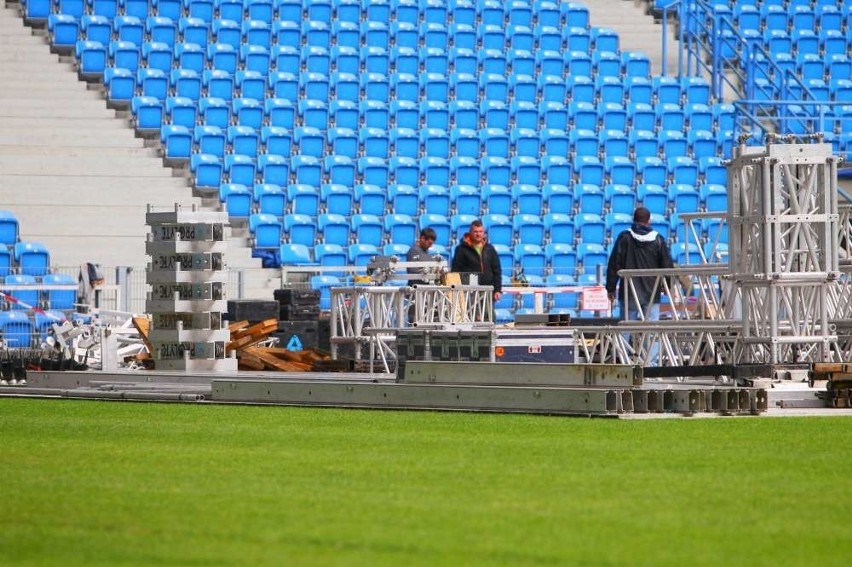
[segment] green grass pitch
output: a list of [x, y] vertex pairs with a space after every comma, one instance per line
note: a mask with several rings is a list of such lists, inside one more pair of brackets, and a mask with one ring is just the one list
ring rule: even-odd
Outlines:
[[617, 420], [511, 415], [240, 406], [0, 399], [0, 565], [160, 565], [589, 565], [785, 565], [848, 565], [852, 506], [852, 419], [846, 417]]

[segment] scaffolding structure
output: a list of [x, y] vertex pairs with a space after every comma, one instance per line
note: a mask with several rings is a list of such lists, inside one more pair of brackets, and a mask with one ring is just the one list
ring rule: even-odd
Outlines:
[[[649, 321], [646, 310], [640, 310], [640, 321], [623, 321], [616, 325], [584, 328], [580, 356], [589, 361], [602, 360], [646, 365], [681, 366], [700, 364], [729, 364], [782, 365], [849, 360], [852, 355], [852, 292], [849, 288], [852, 264], [852, 209], [838, 205], [837, 160], [827, 143], [789, 143], [771, 138], [765, 147], [738, 147], [728, 167], [728, 213], [682, 213], [683, 231], [679, 241], [696, 245], [702, 263], [688, 264], [669, 270], [621, 270], [625, 297], [636, 297], [634, 278], [655, 278], [655, 285], [668, 299], [667, 321]], [[719, 246], [723, 230], [728, 230], [728, 248]], [[706, 226], [717, 227], [707, 235]]]
[[369, 350], [366, 358], [370, 363], [370, 372], [374, 361], [380, 361], [385, 372], [391, 372], [391, 361], [396, 358], [394, 346], [397, 330], [408, 327], [443, 328], [449, 327], [466, 328], [480, 326], [493, 327], [492, 287], [468, 285], [418, 285], [411, 286], [381, 286], [367, 285], [335, 288], [331, 289], [331, 348], [332, 358], [337, 359], [341, 354], [341, 347], [347, 348], [347, 355], [357, 360], [365, 359], [364, 346]]
[[832, 155], [830, 143], [786, 144], [769, 143], [765, 148], [743, 148], [729, 165], [729, 221], [731, 278], [740, 291], [742, 306], [741, 359], [735, 362], [779, 364], [783, 363], [830, 361], [837, 353], [837, 336], [830, 322], [833, 315], [829, 299], [839, 277], [838, 260], [839, 223], [836, 180], [838, 159]]

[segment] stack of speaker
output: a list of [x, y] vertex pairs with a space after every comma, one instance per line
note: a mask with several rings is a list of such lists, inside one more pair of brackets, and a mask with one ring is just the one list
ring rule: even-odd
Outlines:
[[279, 306], [279, 319], [278, 332], [274, 334], [279, 340], [279, 345], [291, 350], [312, 349], [316, 348], [329, 350], [329, 341], [327, 337], [321, 337], [319, 321], [320, 316], [319, 291], [310, 289], [284, 288], [274, 290], [274, 297]]

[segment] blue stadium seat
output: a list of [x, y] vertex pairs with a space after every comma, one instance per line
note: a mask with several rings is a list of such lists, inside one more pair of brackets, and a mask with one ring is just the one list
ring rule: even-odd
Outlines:
[[716, 184], [726, 186], [727, 180], [727, 169], [719, 157], [710, 156], [708, 157], [703, 157], [699, 159], [699, 173], [704, 183]]
[[357, 177], [355, 161], [351, 158], [347, 156], [337, 155], [327, 155], [323, 160], [323, 169], [325, 181], [330, 184], [341, 185], [351, 187], [355, 185]]
[[633, 76], [629, 76], [624, 78], [625, 96], [629, 103], [636, 103], [651, 104], [653, 100], [653, 88], [650, 80], [644, 77]]
[[582, 270], [584, 274], [594, 274], [600, 269], [605, 269], [608, 258], [606, 251], [603, 245], [595, 242], [584, 242], [578, 244], [577, 249], [578, 261], [582, 266]]
[[579, 183], [585, 184], [602, 185], [604, 178], [604, 166], [597, 157], [588, 155], [577, 156], [574, 162], [574, 167], [576, 176]]
[[273, 215], [256, 213], [249, 216], [249, 231], [253, 238], [254, 242], [253, 247], [257, 249], [271, 249], [278, 250], [283, 237], [283, 224]]
[[64, 51], [68, 51], [76, 44], [80, 30], [79, 16], [75, 17], [67, 13], [53, 13], [48, 15], [47, 20], [47, 24], [51, 45], [55, 48], [64, 48]]
[[508, 215], [512, 213], [513, 207], [512, 195], [506, 185], [498, 184], [487, 184], [481, 187], [484, 211], [493, 214]]
[[227, 148], [226, 135], [222, 128], [212, 125], [198, 125], [194, 128], [193, 135], [193, 140], [196, 150], [201, 153], [214, 155], [220, 158], [224, 157]]
[[416, 241], [418, 226], [411, 216], [404, 214], [394, 213], [384, 215], [383, 221], [385, 233], [389, 242], [410, 245]]
[[673, 183], [668, 186], [668, 198], [673, 210], [677, 213], [686, 213], [697, 212], [700, 207], [700, 196], [698, 191], [694, 185]]
[[381, 158], [364, 156], [357, 159], [357, 167], [359, 179], [362, 184], [368, 184], [377, 185], [380, 187], [386, 187], [388, 183], [389, 171], [387, 162]]
[[599, 134], [600, 147], [604, 156], [630, 156], [630, 141], [627, 135], [622, 130], [602, 129]]
[[420, 123], [427, 128], [435, 128], [443, 130], [450, 130], [450, 113], [449, 109], [445, 103], [435, 100], [425, 100], [420, 103]]
[[699, 186], [699, 191], [701, 202], [707, 212], [722, 212], [727, 211], [727, 188], [723, 185], [709, 183], [705, 183]]
[[340, 287], [342, 284], [339, 278], [333, 275], [328, 274], [326, 275], [317, 275], [311, 276], [310, 283], [312, 289], [320, 291], [320, 308], [323, 310], [327, 310], [331, 309], [331, 288], [336, 287]]
[[106, 66], [107, 58], [107, 54], [106, 49], [102, 43], [95, 41], [78, 41], [75, 45], [75, 52], [79, 67], [78, 68], [80, 75], [85, 78], [97, 78], [102, 75]]
[[285, 235], [285, 240], [291, 243], [297, 243], [312, 247], [316, 244], [316, 238], [318, 230], [318, 226], [312, 217], [306, 214], [290, 213], [283, 216], [283, 224]]
[[523, 184], [516, 184], [511, 187], [515, 213], [522, 215], [540, 215], [543, 209], [543, 195], [537, 185]]
[[89, 14], [85, 14], [80, 19], [80, 27], [82, 39], [87, 41], [100, 42], [105, 46], [108, 45], [112, 37], [112, 29], [111, 20], [103, 15]]
[[350, 219], [350, 224], [352, 237], [355, 242], [371, 244], [375, 246], [381, 246], [384, 240], [384, 228], [382, 220], [378, 215], [372, 214], [359, 213], [354, 215]]
[[251, 185], [255, 181], [256, 175], [256, 164], [254, 159], [250, 156], [242, 154], [227, 154], [224, 158], [224, 174], [228, 181], [232, 183], [241, 183], [247, 186]]
[[256, 183], [252, 188], [252, 199], [256, 212], [275, 215], [280, 218], [287, 212], [287, 201], [286, 194], [281, 186], [269, 183]]
[[232, 153], [253, 156], [257, 155], [260, 144], [260, 137], [258, 132], [252, 126], [233, 125], [228, 127], [226, 132], [227, 136], [228, 149]]
[[636, 173], [636, 167], [633, 161], [626, 156], [608, 155], [605, 159], [605, 172], [608, 183], [630, 186], [634, 185]]
[[279, 249], [279, 256], [282, 265], [303, 266], [311, 266], [316, 265], [311, 254], [311, 248], [303, 244], [295, 243], [282, 243]]
[[689, 149], [688, 142], [682, 128], [679, 129], [665, 129], [658, 132], [659, 142], [660, 146], [659, 150], [660, 154], [669, 158], [684, 156], [688, 155]]
[[328, 213], [346, 216], [350, 216], [353, 211], [354, 198], [352, 192], [349, 186], [336, 184], [323, 184], [320, 189], [321, 202], [324, 210]]
[[577, 207], [577, 212], [582, 213], [594, 213], [599, 215], [603, 213], [605, 202], [605, 196], [602, 188], [600, 184], [578, 183], [572, 186], [574, 201]]
[[[347, 265], [348, 257], [344, 247], [338, 244], [324, 243], [319, 243], [314, 246], [314, 253], [316, 261], [323, 267], [342, 267]], [[325, 271], [325, 275], [338, 276], [344, 272]]]
[[666, 166], [661, 159], [654, 156], [644, 156], [637, 158], [637, 174], [639, 179], [642, 183], [663, 186], [667, 184], [667, 178], [668, 174]]
[[258, 156], [257, 161], [257, 173], [260, 180], [264, 183], [270, 183], [283, 186], [289, 183], [290, 177], [290, 167], [289, 160], [282, 155], [270, 154], [263, 154]]
[[145, 19], [145, 32], [150, 42], [166, 44], [170, 48], [174, 48], [177, 42], [178, 36], [177, 24], [175, 22], [176, 18], [149, 15]]
[[576, 252], [570, 243], [554, 242], [549, 242], [544, 249], [546, 262], [553, 274], [561, 274], [570, 275], [575, 272], [577, 264], [577, 257]]
[[419, 184], [420, 180], [420, 168], [417, 160], [412, 157], [402, 156], [395, 156], [390, 159], [388, 163], [390, 180], [392, 184], [415, 186]]
[[451, 210], [455, 211], [455, 215], [472, 215], [477, 216], [480, 214], [482, 206], [482, 195], [477, 187], [466, 185], [453, 185], [450, 189]]
[[332, 244], [344, 247], [350, 243], [350, 238], [351, 232], [349, 218], [341, 214], [331, 213], [324, 213], [317, 216], [317, 228], [322, 237], [322, 242], [326, 244]]
[[553, 213], [568, 214], [573, 213], [574, 201], [573, 191], [566, 184], [548, 183], [542, 186], [542, 194], [544, 203], [548, 213]]
[[12, 211], [6, 210], [0, 210], [0, 245], [6, 245], [11, 246], [18, 242], [19, 236], [19, 222], [16, 216]]
[[[7, 348], [28, 348], [32, 346], [33, 324], [30, 319], [26, 314], [15, 311], [2, 311], [0, 314], [0, 334]], [[10, 283], [9, 278], [14, 276], [7, 276], [7, 283]]]
[[425, 214], [436, 214], [446, 216], [450, 215], [450, 195], [448, 189], [442, 185], [423, 185], [418, 188], [420, 208]]
[[545, 226], [542, 218], [537, 215], [531, 214], [517, 214], [512, 216], [512, 223], [516, 241], [522, 244], [527, 243], [535, 244], [540, 246], [543, 245], [545, 236]]
[[306, 215], [314, 217], [318, 214], [320, 207], [320, 200], [319, 185], [297, 183], [288, 185], [286, 189], [286, 194], [289, 213]]
[[436, 233], [436, 238], [435, 243], [444, 246], [449, 246], [453, 238], [451, 221], [446, 216], [438, 214], [421, 214], [418, 220], [419, 228], [421, 231], [426, 228], [432, 228]]
[[122, 104], [126, 105], [135, 95], [136, 91], [136, 81], [133, 73], [129, 69], [111, 67], [107, 67], [104, 72], [103, 78], [108, 100], [113, 104]]
[[164, 154], [167, 159], [188, 159], [192, 151], [193, 143], [193, 135], [187, 127], [179, 125], [164, 125], [161, 130], [160, 141], [164, 148]]
[[624, 212], [612, 212], [606, 214], [604, 218], [607, 232], [609, 236], [609, 242], [615, 243], [614, 242], [622, 232], [631, 228], [632, 224], [632, 214]]
[[452, 183], [458, 185], [478, 185], [479, 181], [480, 169], [478, 161], [475, 158], [466, 156], [454, 156], [449, 160], [450, 168], [450, 174]]
[[609, 211], [613, 213], [619, 213], [632, 214], [636, 206], [636, 194], [631, 185], [617, 184], [609, 184], [604, 187], [604, 195]]
[[[508, 85], [509, 91], [512, 101], [510, 104], [517, 103], [528, 103], [532, 104], [537, 102], [539, 96], [538, 89], [538, 84], [532, 75], [518, 74], [513, 74], [508, 77]], [[549, 102], [558, 102], [556, 101], [546, 101]]]
[[528, 278], [534, 276], [541, 277], [544, 275], [546, 264], [546, 256], [544, 250], [540, 245], [533, 243], [519, 243], [514, 249], [514, 259], [515, 263], [523, 274]]
[[503, 130], [495, 128], [485, 128], [478, 131], [478, 141], [483, 155], [505, 158], [509, 157], [512, 147], [512, 143], [508, 134]]
[[373, 258], [379, 254], [379, 250], [376, 245], [365, 243], [356, 243], [349, 245], [348, 250], [349, 262], [356, 266], [366, 266]]
[[693, 242], [687, 243], [681, 242], [677, 242], [671, 245], [671, 252], [674, 262], [679, 265], [693, 265], [702, 264], [702, 254], [698, 245]]
[[0, 277], [5, 277], [9, 275], [12, 271], [12, 252], [9, 247], [4, 244], [0, 244]]
[[651, 213], [662, 216], [667, 214], [668, 206], [668, 197], [667, 192], [660, 184], [642, 183], [637, 186], [637, 202], [648, 209]]
[[219, 190], [219, 186], [222, 182], [223, 165], [220, 157], [210, 154], [192, 154], [189, 159], [189, 168], [193, 175], [195, 187], [200, 190], [211, 189]]
[[481, 220], [488, 235], [489, 242], [493, 244], [500, 244], [510, 246], [514, 245], [514, 229], [511, 219], [506, 215], [489, 213], [484, 215]]
[[539, 122], [538, 110], [535, 104], [529, 101], [522, 101], [514, 100], [509, 104], [511, 123], [513, 128], [523, 128], [534, 129], [538, 128]]
[[46, 308], [52, 310], [70, 310], [74, 308], [77, 294], [77, 281], [73, 277], [66, 274], [47, 274], [42, 277], [42, 284], [45, 286], [71, 286], [72, 289], [47, 289], [45, 293], [46, 304]]
[[413, 217], [419, 215], [419, 204], [418, 191], [412, 186], [400, 184], [391, 184], [388, 188], [388, 202], [392, 210], [396, 213], [408, 214]]
[[169, 86], [175, 96], [185, 97], [193, 101], [198, 101], [201, 97], [201, 86], [202, 88], [201, 78], [198, 73], [189, 69], [173, 69], [169, 75]]
[[581, 243], [604, 243], [606, 234], [606, 225], [601, 215], [593, 213], [581, 213], [575, 216], [575, 222], [576, 232]]
[[[253, 197], [252, 193], [245, 185], [236, 183], [222, 183], [219, 187], [218, 197], [220, 202], [230, 218], [234, 218], [247, 219], [253, 211]], [[283, 211], [278, 213], [278, 216], [282, 215]]]
[[667, 164], [672, 181], [677, 184], [686, 184], [692, 186], [698, 186], [699, 169], [697, 162], [690, 157], [686, 156], [677, 156], [669, 158]]
[[[37, 286], [36, 274], [29, 273], [14, 274], [6, 275], [4, 281], [7, 286], [22, 286], [22, 289], [14, 289], [4, 288], [5, 292], [13, 297], [16, 301], [8, 301], [10, 310], [26, 310], [39, 307], [39, 298], [40, 292]], [[43, 275], [47, 274], [47, 268], [44, 268], [43, 273], [37, 275]]]
[[385, 189], [376, 185], [366, 184], [359, 184], [354, 186], [354, 202], [359, 213], [373, 215], [383, 215], [386, 210], [387, 193]]
[[415, 75], [402, 72], [396, 72], [390, 75], [389, 88], [394, 100], [416, 103], [420, 100], [420, 92], [421, 86]]
[[[458, 157], [477, 158], [480, 156], [480, 135], [474, 129], [460, 128], [453, 128], [450, 132], [451, 153]], [[478, 179], [479, 167], [477, 162], [476, 166]], [[503, 131], [494, 127], [495, 132], [501, 132]]]
[[[382, 101], [366, 100], [362, 100], [359, 104], [359, 112], [365, 127], [385, 131], [389, 128], [390, 122], [389, 110], [386, 104]], [[381, 155], [378, 157], [387, 157]]]

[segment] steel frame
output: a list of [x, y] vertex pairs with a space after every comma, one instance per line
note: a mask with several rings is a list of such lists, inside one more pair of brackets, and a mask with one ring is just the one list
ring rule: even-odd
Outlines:
[[[451, 326], [493, 326], [492, 286], [454, 285], [447, 286], [427, 285], [403, 286], [365, 286], [333, 288], [331, 306], [331, 353], [334, 360], [340, 356], [340, 345], [350, 345], [356, 360], [362, 359], [364, 346], [368, 349], [369, 371], [373, 371], [374, 360], [380, 362], [384, 372], [393, 372], [392, 363], [397, 358], [393, 347], [398, 329], [413, 326], [436, 328]], [[413, 317], [409, 321], [409, 312]]]

